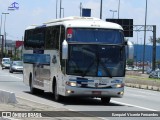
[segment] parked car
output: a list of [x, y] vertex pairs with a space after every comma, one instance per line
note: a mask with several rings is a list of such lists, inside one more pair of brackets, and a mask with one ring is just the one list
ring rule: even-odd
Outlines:
[[2, 65], [2, 70], [6, 68], [8, 68], [9, 70], [10, 66], [10, 58], [2, 58], [1, 67]]
[[22, 61], [12, 61], [10, 65], [9, 73], [10, 71], [10, 73], [17, 72], [23, 72], [23, 65]]
[[154, 78], [159, 79], [160, 77], [160, 71], [153, 71], [149, 74], [149, 78]]

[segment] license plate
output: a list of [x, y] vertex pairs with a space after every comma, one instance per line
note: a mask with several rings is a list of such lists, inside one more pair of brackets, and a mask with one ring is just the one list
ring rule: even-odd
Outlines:
[[100, 95], [101, 93], [101, 91], [92, 91], [92, 94]]

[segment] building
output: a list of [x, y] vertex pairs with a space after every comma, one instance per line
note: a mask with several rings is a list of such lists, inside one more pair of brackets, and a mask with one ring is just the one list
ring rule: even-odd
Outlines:
[[[142, 63], [143, 61], [143, 50], [144, 46], [143, 45], [139, 45], [135, 44], [134, 47], [134, 62], [138, 63]], [[144, 62], [148, 64], [151, 64], [152, 62], [152, 58], [153, 46], [151, 45], [146, 45], [145, 48], [145, 57]], [[160, 61], [160, 56], [159, 52], [160, 50], [160, 46], [156, 46], [156, 61]]]
[[[16, 56], [20, 58], [21, 58], [20, 54], [16, 52], [18, 51], [22, 51], [23, 41], [16, 41], [10, 40], [6, 40], [6, 44], [4, 43], [3, 47], [4, 45], [3, 52], [4, 52], [3, 57], [11, 57]], [[2, 46], [2, 41], [0, 38], [0, 58], [2, 55], [2, 50], [1, 52]]]

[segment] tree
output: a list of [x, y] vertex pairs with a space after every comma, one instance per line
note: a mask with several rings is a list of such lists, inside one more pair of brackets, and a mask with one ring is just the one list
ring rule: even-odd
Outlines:
[[127, 61], [127, 65], [132, 66], [133, 66], [134, 62], [134, 59], [128, 59]]
[[[152, 44], [153, 42], [153, 38], [154, 37], [150, 36], [149, 40]], [[160, 43], [160, 37], [155, 40], [157, 41], [155, 42]]]

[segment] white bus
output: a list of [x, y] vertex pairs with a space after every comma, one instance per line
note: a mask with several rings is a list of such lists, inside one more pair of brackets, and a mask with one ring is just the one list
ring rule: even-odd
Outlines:
[[69, 17], [67, 18], [59, 19], [47, 22], [40, 26], [34, 25], [30, 26], [25, 30], [24, 45], [23, 57], [24, 69], [24, 83], [30, 86], [31, 93], [37, 93], [45, 91], [53, 93], [53, 96], [56, 101], [60, 100], [63, 96], [82, 97], [96, 97], [101, 98], [102, 103], [109, 103], [112, 96], [120, 98], [124, 95], [124, 82], [126, 61], [125, 48], [126, 43], [124, 40], [123, 30], [121, 26], [117, 24], [103, 21], [97, 18], [87, 17]]

